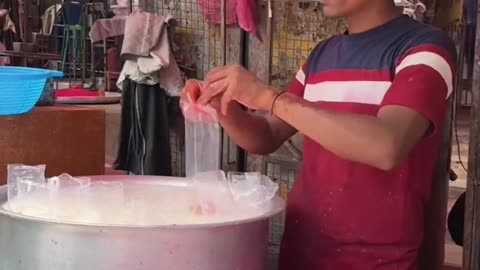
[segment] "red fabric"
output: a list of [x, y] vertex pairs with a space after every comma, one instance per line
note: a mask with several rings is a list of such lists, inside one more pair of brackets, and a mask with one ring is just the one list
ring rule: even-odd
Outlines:
[[318, 73], [309, 75], [309, 83], [319, 83], [327, 81], [361, 81], [366, 79], [364, 78], [368, 78], [368, 81], [391, 81], [393, 78], [390, 70], [356, 70], [358, 69], [350, 70], [347, 69], [343, 70], [335, 70]]
[[303, 97], [304, 87], [296, 78], [291, 84], [289, 88], [288, 92], [294, 95], [299, 97]]
[[434, 126], [441, 125], [445, 117], [445, 104], [447, 96], [447, 88], [443, 79], [435, 70], [425, 66], [413, 66], [401, 71], [396, 77], [392, 86], [385, 96], [381, 106], [396, 105], [407, 107], [425, 116]]
[[55, 94], [57, 98], [68, 97], [73, 97], [90, 98], [97, 97], [99, 96], [98, 92], [90, 91], [86, 90], [82, 88], [78, 87], [79, 88], [71, 88], [69, 89], [56, 91]]

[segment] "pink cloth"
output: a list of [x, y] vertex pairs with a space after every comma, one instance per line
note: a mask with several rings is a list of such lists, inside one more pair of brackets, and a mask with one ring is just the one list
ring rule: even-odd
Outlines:
[[92, 42], [97, 42], [102, 41], [108, 38], [120, 36], [124, 35], [125, 31], [126, 17], [115, 17], [108, 19], [100, 19], [96, 20], [92, 27], [89, 35]]
[[[256, 26], [257, 23], [256, 18], [256, 4], [255, 0], [226, 0], [226, 24], [230, 25], [238, 23], [239, 26], [244, 30], [255, 35], [257, 38], [261, 39]], [[200, 8], [201, 12], [206, 20], [210, 23], [217, 24], [221, 24], [222, 20], [221, 11], [221, 1], [217, 0], [198, 0], [198, 4]]]
[[260, 35], [257, 30], [256, 23], [257, 25], [256, 16], [256, 4], [255, 0], [237, 0], [236, 11], [239, 26], [247, 32], [251, 33], [256, 36], [260, 40], [262, 40]]

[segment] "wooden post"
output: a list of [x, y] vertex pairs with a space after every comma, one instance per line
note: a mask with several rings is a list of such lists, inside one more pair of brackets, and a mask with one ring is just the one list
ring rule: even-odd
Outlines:
[[[469, 147], [469, 157], [467, 179], [467, 190], [465, 212], [464, 250], [463, 265], [463, 270], [476, 270], [480, 269], [480, 191], [480, 140], [478, 136], [480, 133], [480, 48], [480, 41], [479, 16], [477, 16], [473, 22], [476, 22], [475, 50], [474, 59], [474, 71], [472, 81], [472, 114]], [[475, 6], [477, 10], [476, 15], [478, 14], [478, 0]]]
[[451, 155], [452, 121], [452, 114], [454, 101], [452, 97], [448, 103], [448, 108], [446, 116], [445, 127], [441, 148], [433, 178], [431, 190], [431, 197], [426, 206], [425, 212], [424, 241], [421, 252], [420, 259], [421, 264], [420, 269], [438, 270], [442, 270], [444, 266], [446, 222], [448, 196], [449, 178], [449, 174]]

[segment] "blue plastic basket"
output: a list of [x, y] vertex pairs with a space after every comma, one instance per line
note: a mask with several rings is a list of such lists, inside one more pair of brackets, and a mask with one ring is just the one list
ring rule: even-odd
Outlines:
[[15, 115], [23, 114], [30, 111], [35, 105], [39, 99], [45, 87], [47, 79], [55, 77], [63, 77], [63, 73], [58, 71], [31, 68], [17, 67], [0, 67], [0, 116]]

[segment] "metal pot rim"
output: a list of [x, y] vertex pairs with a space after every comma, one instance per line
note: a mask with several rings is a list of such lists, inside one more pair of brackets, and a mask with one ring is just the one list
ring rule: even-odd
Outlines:
[[[285, 209], [286, 204], [284, 200], [278, 196], [275, 197], [272, 202], [270, 211], [269, 211], [262, 215], [246, 219], [224, 222], [200, 224], [185, 224], [177, 225], [173, 224], [169, 225], [127, 225], [105, 224], [93, 224], [61, 221], [45, 219], [17, 214], [9, 211], [1, 207], [7, 200], [7, 193], [8, 189], [6, 185], [0, 187], [0, 217], [5, 216], [9, 218], [49, 224], [66, 225], [95, 228], [118, 228], [141, 229], [190, 229], [213, 228], [218, 227], [233, 226], [242, 224], [253, 223], [269, 219], [282, 213]], [[121, 181], [150, 184], [154, 182], [171, 185], [185, 185], [184, 179], [171, 177], [147, 176], [118, 176], [109, 175], [105, 176], [88, 176], [94, 181]]]

